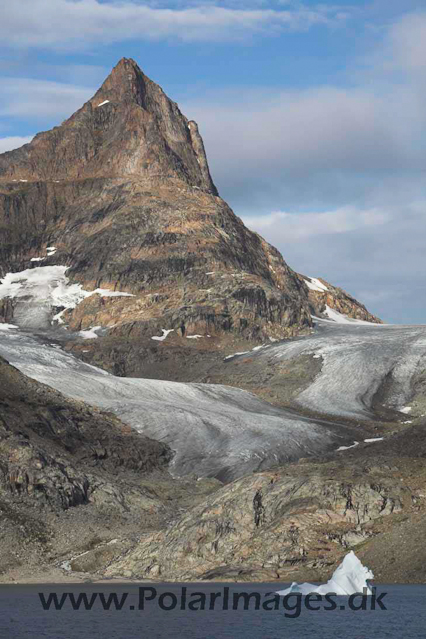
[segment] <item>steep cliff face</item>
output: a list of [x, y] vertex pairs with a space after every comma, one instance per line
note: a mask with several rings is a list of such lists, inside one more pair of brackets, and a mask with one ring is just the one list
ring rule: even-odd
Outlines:
[[[150, 339], [165, 329], [184, 339], [195, 335], [258, 341], [280, 339], [297, 334], [310, 327], [313, 304], [306, 281], [287, 265], [278, 251], [246, 227], [219, 196], [211, 178], [203, 143], [195, 122], [188, 120], [158, 86], [145, 76], [133, 60], [122, 59], [91, 100], [60, 126], [37, 135], [30, 144], [0, 156], [0, 275], [22, 271], [31, 266], [64, 265], [68, 267], [67, 276], [89, 290], [101, 288], [126, 292], [133, 296], [103, 299], [95, 295], [62, 317], [72, 330], [78, 330], [101, 325], [118, 338]], [[3, 302], [3, 317], [14, 321], [13, 304]]]
[[115, 177], [134, 176], [167, 178], [175, 177], [192, 186], [217, 194], [210, 175], [204, 149], [196, 124], [183, 116], [177, 105], [166, 96], [161, 88], [144, 75], [134, 61], [123, 58], [113, 70], [93, 98], [60, 126], [35, 136], [32, 142], [19, 149], [0, 156], [0, 176], [4, 178], [33, 181], [47, 180], [78, 179], [101, 176]]

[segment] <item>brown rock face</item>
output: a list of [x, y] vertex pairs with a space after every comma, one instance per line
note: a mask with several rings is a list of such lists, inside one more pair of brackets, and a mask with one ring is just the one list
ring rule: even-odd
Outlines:
[[168, 178], [175, 177], [210, 193], [218, 194], [210, 175], [202, 141], [195, 123], [183, 116], [177, 105], [166, 96], [161, 88], [144, 75], [134, 61], [123, 58], [114, 69], [91, 100], [60, 126], [37, 135], [32, 142], [17, 150], [4, 154], [0, 158], [0, 177], [32, 181], [80, 178], [100, 176], [117, 177], [132, 176]]
[[[112, 328], [117, 337], [149, 339], [164, 329], [171, 329], [182, 338], [195, 334], [214, 337], [229, 336], [256, 341], [289, 337], [310, 326], [312, 305], [305, 281], [287, 265], [278, 251], [246, 227], [219, 196], [211, 178], [203, 143], [196, 123], [188, 120], [158, 86], [145, 76], [133, 60], [122, 59], [92, 99], [60, 126], [36, 136], [32, 142], [17, 150], [0, 155], [0, 274], [29, 268], [31, 258], [46, 254], [46, 246], [56, 246], [56, 253], [43, 261], [43, 266], [57, 264], [70, 266], [68, 275], [89, 290], [99, 287], [132, 293], [135, 297], [102, 299], [90, 298], [66, 318], [72, 329], [78, 329], [96, 325]], [[13, 321], [13, 308], [3, 305], [3, 315]]]

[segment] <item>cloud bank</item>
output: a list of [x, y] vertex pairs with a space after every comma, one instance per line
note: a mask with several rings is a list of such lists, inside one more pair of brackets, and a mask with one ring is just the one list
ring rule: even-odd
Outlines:
[[8, 137], [0, 138], [0, 154], [20, 147], [30, 142], [33, 136], [28, 136], [24, 137], [20, 136], [10, 136]]
[[2, 19], [0, 25], [1, 46], [51, 48], [57, 50], [69, 50], [141, 38], [147, 40], [176, 39], [185, 42], [212, 42], [237, 40], [254, 34], [273, 35], [284, 30], [303, 31], [315, 25], [335, 26], [347, 19], [347, 14], [337, 8], [328, 8], [323, 5], [311, 9], [299, 3], [294, 7], [288, 3], [278, 10], [264, 7], [244, 8], [231, 2], [229, 7], [214, 3], [196, 4], [178, 4], [177, 8], [164, 8], [136, 2], [100, 2], [96, 0], [19, 0], [19, 2], [7, 2], [2, 9]]

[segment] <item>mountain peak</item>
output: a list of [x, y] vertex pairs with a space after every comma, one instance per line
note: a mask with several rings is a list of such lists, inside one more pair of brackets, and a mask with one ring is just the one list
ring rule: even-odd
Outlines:
[[211, 178], [203, 143], [196, 124], [186, 118], [179, 109], [178, 105], [168, 98], [162, 89], [145, 75], [134, 60], [123, 57], [113, 69], [94, 96], [65, 122], [50, 131], [38, 134], [30, 144], [0, 156], [0, 179], [36, 181], [96, 177], [133, 177], [144, 180], [178, 179], [191, 186], [216, 195], [217, 191]]

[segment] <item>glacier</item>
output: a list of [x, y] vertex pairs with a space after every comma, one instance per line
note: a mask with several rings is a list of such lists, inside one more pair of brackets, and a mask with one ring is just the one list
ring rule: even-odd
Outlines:
[[[16, 329], [0, 332], [0, 355], [25, 374], [61, 392], [66, 396], [115, 413], [123, 421], [149, 437], [167, 443], [175, 453], [169, 470], [177, 476], [193, 473], [229, 481], [248, 473], [280, 465], [288, 461], [333, 450], [339, 445], [353, 441], [353, 429], [307, 418], [273, 406], [246, 391], [228, 386], [117, 377], [83, 362], [41, 338]], [[57, 335], [64, 329], [57, 329]]]
[[[374, 419], [374, 397], [385, 381], [387, 385], [387, 406], [408, 412], [407, 405], [412, 397], [412, 380], [417, 371], [426, 368], [426, 327], [344, 323], [318, 320], [312, 333], [307, 336], [256, 347], [247, 353], [237, 353], [224, 359], [224, 368], [236, 358], [260, 358], [261, 363], [279, 367], [281, 362], [307, 354], [320, 361], [321, 370], [309, 385], [296, 396], [295, 402], [303, 409], [334, 417], [334, 423], [317, 417], [306, 417], [302, 411], [278, 408], [241, 389], [216, 384], [186, 383], [116, 377], [79, 360], [60, 348], [61, 341], [96, 336], [99, 326], [77, 335], [60, 326], [62, 312], [57, 308], [72, 308], [89, 295], [131, 295], [127, 293], [97, 289], [91, 292], [83, 290], [80, 284], [70, 283], [66, 275], [67, 266], [46, 266], [6, 275], [0, 282], [0, 298], [14, 298], [14, 325], [4, 325], [0, 333], [0, 354], [25, 374], [56, 389], [67, 396], [115, 413], [126, 423], [148, 436], [166, 442], [175, 453], [170, 470], [177, 476], [193, 473], [229, 481], [253, 471], [265, 470], [302, 457], [347, 450], [360, 440], [365, 446], [367, 437], [363, 432], [362, 420]], [[348, 417], [360, 420], [357, 427], [345, 425], [338, 420]], [[163, 329], [163, 336], [153, 338], [162, 341], [172, 329]], [[54, 312], [58, 322], [52, 326]], [[50, 344], [55, 338], [56, 348]]]
[[307, 336], [275, 344], [250, 356], [257, 357], [266, 362], [279, 364], [281, 360], [289, 360], [305, 355], [322, 360], [321, 371], [310, 385], [297, 396], [296, 403], [301, 406], [317, 413], [364, 420], [375, 418], [373, 407], [374, 397], [386, 381], [387, 386], [386, 404], [389, 408], [401, 411], [411, 399], [413, 393], [412, 380], [415, 373], [426, 368], [426, 326], [403, 325], [345, 324], [318, 320], [314, 333]]

